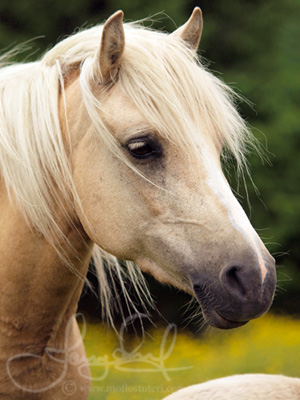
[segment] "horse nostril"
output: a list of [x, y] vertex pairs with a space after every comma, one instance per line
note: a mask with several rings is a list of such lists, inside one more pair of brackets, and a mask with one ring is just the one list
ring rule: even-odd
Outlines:
[[223, 269], [221, 276], [221, 280], [225, 288], [230, 295], [237, 298], [243, 298], [247, 295], [249, 283], [248, 279], [249, 275], [246, 269], [240, 266], [230, 266]]

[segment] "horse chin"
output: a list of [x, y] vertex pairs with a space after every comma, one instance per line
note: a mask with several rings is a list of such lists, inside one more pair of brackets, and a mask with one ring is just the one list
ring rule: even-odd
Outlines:
[[232, 329], [240, 327], [246, 324], [250, 320], [236, 321], [228, 319], [222, 315], [214, 308], [208, 300], [203, 294], [203, 292], [196, 291], [196, 297], [201, 307], [203, 316], [206, 323], [211, 326], [221, 329]]
[[250, 321], [232, 321], [227, 319], [220, 315], [217, 311], [212, 308], [207, 309], [207, 308], [202, 307], [202, 310], [205, 321], [210, 325], [217, 328], [226, 330], [228, 329], [232, 329], [240, 327], [244, 325]]

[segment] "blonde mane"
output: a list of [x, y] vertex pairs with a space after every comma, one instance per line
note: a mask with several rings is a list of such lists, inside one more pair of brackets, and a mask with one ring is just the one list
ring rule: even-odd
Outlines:
[[[65, 239], [59, 228], [54, 210], [59, 206], [67, 219], [69, 214], [68, 206], [75, 201], [79, 202], [74, 186], [69, 162], [62, 138], [58, 113], [59, 92], [65, 99], [64, 78], [75, 68], [81, 68], [80, 79], [83, 100], [92, 122], [104, 140], [109, 150], [117, 154], [129, 167], [134, 168], [122, 153], [117, 143], [99, 116], [102, 107], [100, 99], [96, 99], [92, 92], [91, 82], [99, 80], [99, 72], [95, 66], [103, 26], [97, 26], [73, 35], [63, 40], [36, 62], [4, 66], [0, 69], [0, 165], [1, 175], [11, 199], [19, 207], [29, 225], [40, 231], [64, 259], [63, 243]], [[215, 77], [197, 60], [194, 52], [188, 49], [179, 39], [161, 32], [153, 31], [134, 24], [125, 24], [126, 47], [118, 77], [118, 85], [154, 127], [165, 137], [188, 155], [203, 156], [197, 144], [196, 136], [204, 135], [232, 153], [240, 169], [245, 163], [245, 154], [248, 146], [253, 140], [245, 124], [234, 106], [234, 92]], [[131, 299], [124, 285], [125, 271], [114, 257], [95, 246], [93, 256], [100, 283], [102, 307], [108, 318], [112, 321], [111, 302], [112, 297], [106, 274], [115, 275], [119, 278], [128, 305]], [[151, 302], [149, 293], [141, 273], [132, 263], [127, 263], [126, 271], [142, 302]], [[4, 65], [8, 58], [4, 56], [0, 62]], [[58, 191], [62, 197], [51, 195]]]

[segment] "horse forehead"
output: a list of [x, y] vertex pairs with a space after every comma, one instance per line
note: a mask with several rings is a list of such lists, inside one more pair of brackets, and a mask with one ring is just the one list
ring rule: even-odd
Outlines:
[[125, 95], [119, 90], [117, 88], [113, 88], [111, 92], [107, 97], [102, 100], [103, 108], [103, 113], [102, 117], [106, 125], [109, 126], [116, 135], [121, 135], [132, 127], [133, 129], [137, 129], [142, 126], [149, 125], [139, 109], [135, 106], [131, 99]]

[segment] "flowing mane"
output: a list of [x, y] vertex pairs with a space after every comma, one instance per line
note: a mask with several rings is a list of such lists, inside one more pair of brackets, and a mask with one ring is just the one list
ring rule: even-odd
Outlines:
[[[59, 228], [54, 210], [58, 204], [64, 216], [68, 216], [68, 207], [75, 201], [79, 202], [73, 182], [68, 153], [71, 149], [66, 149], [62, 138], [58, 110], [59, 93], [64, 100], [64, 80], [72, 71], [80, 69], [80, 81], [83, 99], [92, 122], [110, 150], [123, 160], [127, 167], [134, 168], [123, 154], [107, 127], [99, 116], [101, 101], [92, 94], [91, 84], [100, 73], [92, 68], [98, 51], [102, 25], [71, 35], [59, 43], [36, 62], [6, 66], [7, 57], [2, 57], [0, 75], [0, 165], [1, 175], [11, 199], [21, 211], [29, 224], [44, 236], [63, 258], [62, 241], [66, 240]], [[165, 33], [150, 30], [136, 24], [125, 24], [126, 45], [121, 68], [118, 75], [118, 84], [124, 93], [161, 135], [177, 145], [187, 155], [196, 154], [201, 157], [205, 156], [196, 144], [196, 135], [205, 135], [221, 148], [227, 148], [234, 156], [240, 169], [245, 162], [245, 154], [252, 137], [234, 105], [234, 93], [222, 82], [211, 74], [196, 57], [195, 53], [187, 48], [181, 40]], [[124, 285], [125, 271], [115, 258], [95, 245], [93, 256], [100, 282], [102, 307], [111, 321], [111, 291], [105, 273], [119, 277], [127, 302], [131, 301]], [[126, 270], [142, 301], [151, 302], [142, 274], [132, 263], [128, 262]], [[63, 196], [52, 195], [58, 191]]]

